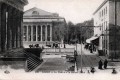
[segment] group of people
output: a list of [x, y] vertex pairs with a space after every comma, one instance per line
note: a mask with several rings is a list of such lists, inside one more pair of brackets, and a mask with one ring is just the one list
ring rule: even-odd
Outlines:
[[[106, 58], [103, 64], [102, 60], [101, 59], [98, 63], [98, 69], [103, 69], [103, 65], [104, 65], [104, 69], [107, 69], [107, 66], [108, 62]], [[93, 73], [95, 72], [95, 68], [93, 67], [91, 67], [90, 72]], [[89, 72], [89, 71], [88, 70], [88, 72]]]
[[85, 44], [85, 48], [84, 46], [85, 49], [90, 51], [90, 53], [94, 53], [92, 52], [97, 50], [96, 49], [94, 45], [92, 44], [87, 44], [89, 43]]
[[98, 63], [98, 69], [103, 69], [103, 65], [105, 70], [106, 68], [107, 70], [107, 66], [108, 62], [106, 58], [104, 62], [103, 63], [101, 59]]

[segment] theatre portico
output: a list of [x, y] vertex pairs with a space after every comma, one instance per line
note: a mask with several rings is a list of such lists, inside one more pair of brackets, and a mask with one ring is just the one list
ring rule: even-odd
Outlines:
[[35, 7], [26, 11], [25, 12], [23, 18], [23, 23], [24, 21], [23, 26], [23, 46], [25, 47], [29, 47], [29, 45], [30, 45], [34, 44], [32, 45], [38, 44], [42, 46], [48, 45], [52, 45], [55, 42], [60, 42], [62, 41], [64, 37], [61, 32], [64, 31], [61, 29], [65, 27], [65, 18], [60, 17], [57, 13], [52, 13], [39, 9]]

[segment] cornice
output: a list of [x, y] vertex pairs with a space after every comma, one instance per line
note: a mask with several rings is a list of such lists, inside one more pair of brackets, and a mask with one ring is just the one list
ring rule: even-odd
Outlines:
[[23, 1], [25, 0], [15, 1], [17, 0], [0, 0], [0, 2], [6, 3], [7, 4], [11, 6], [20, 10], [21, 11], [23, 11], [23, 7], [28, 3]]

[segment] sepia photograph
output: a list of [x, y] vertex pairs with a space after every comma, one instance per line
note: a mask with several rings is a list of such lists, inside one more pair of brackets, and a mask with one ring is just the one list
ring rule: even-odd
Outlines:
[[120, 0], [0, 0], [0, 80], [120, 80]]

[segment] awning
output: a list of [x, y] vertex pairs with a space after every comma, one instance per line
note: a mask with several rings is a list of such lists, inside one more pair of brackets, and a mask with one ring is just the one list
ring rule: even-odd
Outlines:
[[99, 38], [98, 36], [94, 36], [86, 40], [86, 43], [93, 43], [91, 42]]

